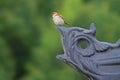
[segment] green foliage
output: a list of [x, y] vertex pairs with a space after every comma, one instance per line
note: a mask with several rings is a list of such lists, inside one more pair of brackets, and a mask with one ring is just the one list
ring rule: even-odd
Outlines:
[[119, 38], [120, 38], [120, 27], [119, 29], [120, 23], [120, 14], [119, 16], [120, 10], [120, 1], [116, 0], [100, 0], [102, 1], [94, 0], [0, 0], [0, 80], [86, 80], [86, 76], [85, 78], [81, 73], [81, 75], [67, 65], [60, 61], [56, 59], [56, 55], [63, 53], [63, 51], [59, 34], [56, 29], [54, 24], [52, 21], [50, 13], [53, 11], [57, 11], [63, 15], [67, 21], [75, 26], [79, 26], [85, 28], [89, 28], [90, 23], [94, 22], [97, 28], [97, 37], [98, 39], [103, 41], [114, 42]]

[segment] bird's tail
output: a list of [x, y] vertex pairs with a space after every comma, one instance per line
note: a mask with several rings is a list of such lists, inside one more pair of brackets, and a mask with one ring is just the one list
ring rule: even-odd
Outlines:
[[65, 23], [66, 25], [71, 26], [72, 26], [70, 23], [66, 22]]

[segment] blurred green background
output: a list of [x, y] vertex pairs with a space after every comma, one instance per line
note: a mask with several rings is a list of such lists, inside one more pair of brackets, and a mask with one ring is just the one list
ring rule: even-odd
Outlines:
[[75, 26], [79, 26], [85, 28], [89, 28], [90, 23], [94, 22], [96, 26], [97, 30], [97, 39], [101, 41], [105, 41], [113, 43], [117, 41], [120, 37], [120, 0], [0, 0], [0, 80], [87, 80], [87, 78], [81, 74], [80, 74], [67, 65], [63, 63], [63, 62], [56, 59], [56, 55], [64, 53], [63, 52], [59, 32], [57, 31], [53, 22], [50, 14], [52, 11], [56, 11], [60, 13], [65, 17], [66, 21], [67, 21]]

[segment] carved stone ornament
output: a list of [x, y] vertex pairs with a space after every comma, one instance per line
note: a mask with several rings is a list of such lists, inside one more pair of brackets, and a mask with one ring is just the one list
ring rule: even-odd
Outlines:
[[[64, 54], [60, 55], [57, 56], [58, 59], [63, 61], [79, 72], [83, 73], [84, 74], [91, 80], [120, 80], [120, 40], [119, 40], [114, 44], [106, 42], [102, 42], [98, 41], [95, 37], [96, 31], [96, 27], [95, 29], [94, 23], [92, 23], [89, 30], [84, 28], [76, 27], [66, 28], [62, 26], [57, 26], [57, 28], [60, 32], [62, 40], [63, 50], [64, 48]], [[82, 48], [80, 44], [83, 41], [87, 43], [87, 47], [86, 48]]]

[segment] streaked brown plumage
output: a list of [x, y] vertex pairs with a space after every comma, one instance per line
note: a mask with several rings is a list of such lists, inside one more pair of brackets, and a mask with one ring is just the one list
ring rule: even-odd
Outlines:
[[65, 22], [65, 21], [62, 15], [56, 12], [52, 12], [52, 16], [53, 20], [56, 25], [61, 26], [65, 24], [70, 25], [69, 23]]

